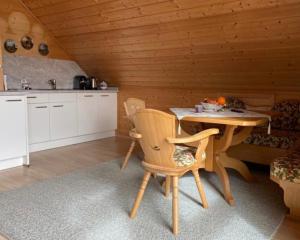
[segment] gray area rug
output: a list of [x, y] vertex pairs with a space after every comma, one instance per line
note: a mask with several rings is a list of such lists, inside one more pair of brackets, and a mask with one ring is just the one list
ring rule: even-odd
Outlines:
[[126, 170], [121, 172], [119, 166], [119, 161], [106, 162], [89, 169], [82, 170], [63, 176], [41, 182], [16, 190], [0, 193], [0, 232], [13, 240], [84, 240], [117, 239], [167, 239], [242, 240], [257, 240], [270, 239], [283, 219], [285, 211], [279, 188], [269, 180], [267, 174], [256, 173], [259, 182], [250, 184], [246, 182], [235, 173], [230, 172], [230, 177], [233, 193], [236, 200], [236, 207], [230, 207], [219, 193], [220, 186], [218, 179], [214, 174], [201, 172], [209, 205], [209, 209], [203, 209], [199, 202], [199, 195], [193, 177], [189, 174], [180, 179], [179, 183], [180, 191], [179, 197], [180, 233], [178, 237], [173, 236], [171, 230], [172, 208], [172, 196], [166, 199], [157, 180], [151, 179], [136, 217], [133, 221], [128, 216], [143, 176], [143, 171], [137, 161], [131, 161]]

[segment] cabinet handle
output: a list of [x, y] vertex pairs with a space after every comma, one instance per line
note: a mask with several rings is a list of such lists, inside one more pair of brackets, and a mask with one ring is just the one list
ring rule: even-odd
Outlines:
[[63, 105], [54, 105], [53, 107], [57, 108], [65, 106]]
[[6, 100], [6, 102], [21, 102], [23, 100], [19, 99], [8, 99], [10, 100]]
[[93, 97], [93, 95], [84, 95], [84, 97]]
[[34, 96], [29, 96], [26, 98], [30, 99], [34, 99], [38, 97]]
[[47, 108], [47, 106], [38, 106], [35, 108], [39, 109], [43, 108]]
[[101, 95], [101, 97], [109, 97], [109, 95]]

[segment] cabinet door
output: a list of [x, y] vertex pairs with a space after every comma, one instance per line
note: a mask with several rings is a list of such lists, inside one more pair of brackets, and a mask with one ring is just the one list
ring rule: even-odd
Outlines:
[[50, 136], [51, 140], [55, 140], [60, 139], [72, 137], [77, 135], [77, 131], [76, 110], [76, 103], [69, 102], [67, 103], [54, 103], [50, 105]]
[[77, 111], [78, 121], [78, 129], [79, 135], [83, 135], [96, 133], [100, 131], [98, 131], [99, 121], [99, 111], [98, 104], [99, 100], [98, 95], [93, 93], [89, 94], [85, 94], [78, 94], [78, 107]]
[[27, 105], [26, 101], [24, 97], [11, 96], [9, 97], [0, 97], [0, 109], [1, 113], [0, 122], [0, 160], [14, 158], [24, 156], [27, 154], [27, 110], [26, 112]]
[[29, 144], [45, 142], [50, 140], [50, 126], [49, 105], [47, 104], [29, 104], [28, 107], [28, 117], [29, 139]]
[[99, 123], [99, 131], [102, 132], [109, 131], [113, 131], [117, 129], [117, 94], [115, 93], [108, 93], [106, 94], [100, 94], [99, 105], [99, 116], [100, 120]]

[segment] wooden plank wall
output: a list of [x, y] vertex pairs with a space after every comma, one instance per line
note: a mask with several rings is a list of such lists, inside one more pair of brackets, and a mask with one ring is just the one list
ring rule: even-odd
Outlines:
[[242, 100], [250, 107], [264, 106], [266, 109], [270, 109], [273, 104], [284, 99], [296, 99], [300, 100], [300, 96], [299, 91], [250, 91], [235, 89], [237, 90], [227, 89], [213, 89], [191, 88], [173, 88], [151, 87], [145, 88], [138, 86], [122, 86], [120, 92], [118, 102], [119, 100], [118, 119], [119, 117], [118, 126], [119, 134], [123, 135], [128, 134], [128, 122], [124, 120], [126, 115], [123, 107], [123, 103], [127, 98], [132, 97], [143, 99], [146, 103], [146, 107], [157, 109], [168, 112], [170, 107], [192, 107], [195, 105], [200, 103], [205, 97], [214, 98], [221, 96], [235, 96]]
[[[64, 59], [70, 59], [70, 57], [55, 38], [45, 28], [36, 17], [32, 15], [31, 11], [25, 6], [17, 0], [0, 0], [0, 34], [4, 42], [7, 39], [12, 39], [18, 44], [18, 49], [14, 55], [31, 56], [35, 56], [42, 57], [38, 52], [38, 45], [42, 42], [48, 43], [50, 52], [47, 57], [53, 58]], [[34, 46], [31, 50], [27, 50], [22, 47], [20, 43], [20, 39], [26, 35], [30, 36], [33, 40]], [[2, 49], [4, 44], [1, 44]]]
[[[17, 0], [0, 0], [0, 41], [2, 38], [0, 56], [2, 62], [2, 55], [6, 52], [4, 49], [3, 44], [6, 39], [13, 39], [17, 43], [18, 49], [14, 55], [31, 56], [38, 57], [42, 57], [38, 52], [38, 46], [42, 41], [48, 44], [50, 52], [47, 57], [53, 58], [64, 59], [70, 59], [70, 57], [67, 53], [53, 36], [51, 36], [51, 33], [45, 29], [38, 19], [34, 17], [29, 9], [21, 2]], [[20, 43], [20, 39], [26, 35], [32, 37], [34, 43], [34, 47], [30, 50], [27, 50], [22, 47]], [[3, 88], [3, 80], [2, 67], [0, 73], [0, 90], [4, 89]]]
[[[121, 88], [120, 99], [130, 96], [148, 96], [149, 105], [156, 105], [154, 101], [159, 101], [159, 106], [163, 109], [172, 104], [179, 106], [187, 105], [212, 92], [221, 92], [225, 89], [237, 93], [250, 92], [254, 93], [261, 92], [275, 93], [278, 99], [287, 92], [300, 93], [300, 0], [173, 0], [22, 0], [32, 12], [52, 33], [61, 44], [88, 73], [110, 81]], [[188, 99], [190, 91], [196, 95], [194, 101]], [[125, 128], [120, 122], [120, 131]], [[178, 101], [183, 98], [187, 101]]]

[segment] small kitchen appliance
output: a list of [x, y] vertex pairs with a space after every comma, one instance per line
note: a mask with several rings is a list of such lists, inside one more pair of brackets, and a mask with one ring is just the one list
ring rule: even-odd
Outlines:
[[98, 86], [97, 85], [97, 78], [92, 76], [91, 77], [90, 76], [88, 80], [90, 81], [91, 89], [96, 90]]
[[78, 75], [74, 77], [73, 82], [73, 89], [82, 89], [80, 90], [90, 89], [90, 85], [88, 80], [86, 76], [82, 75]]
[[108, 85], [106, 81], [101, 81], [100, 86], [101, 91], [102, 90], [106, 90], [108, 87]]

